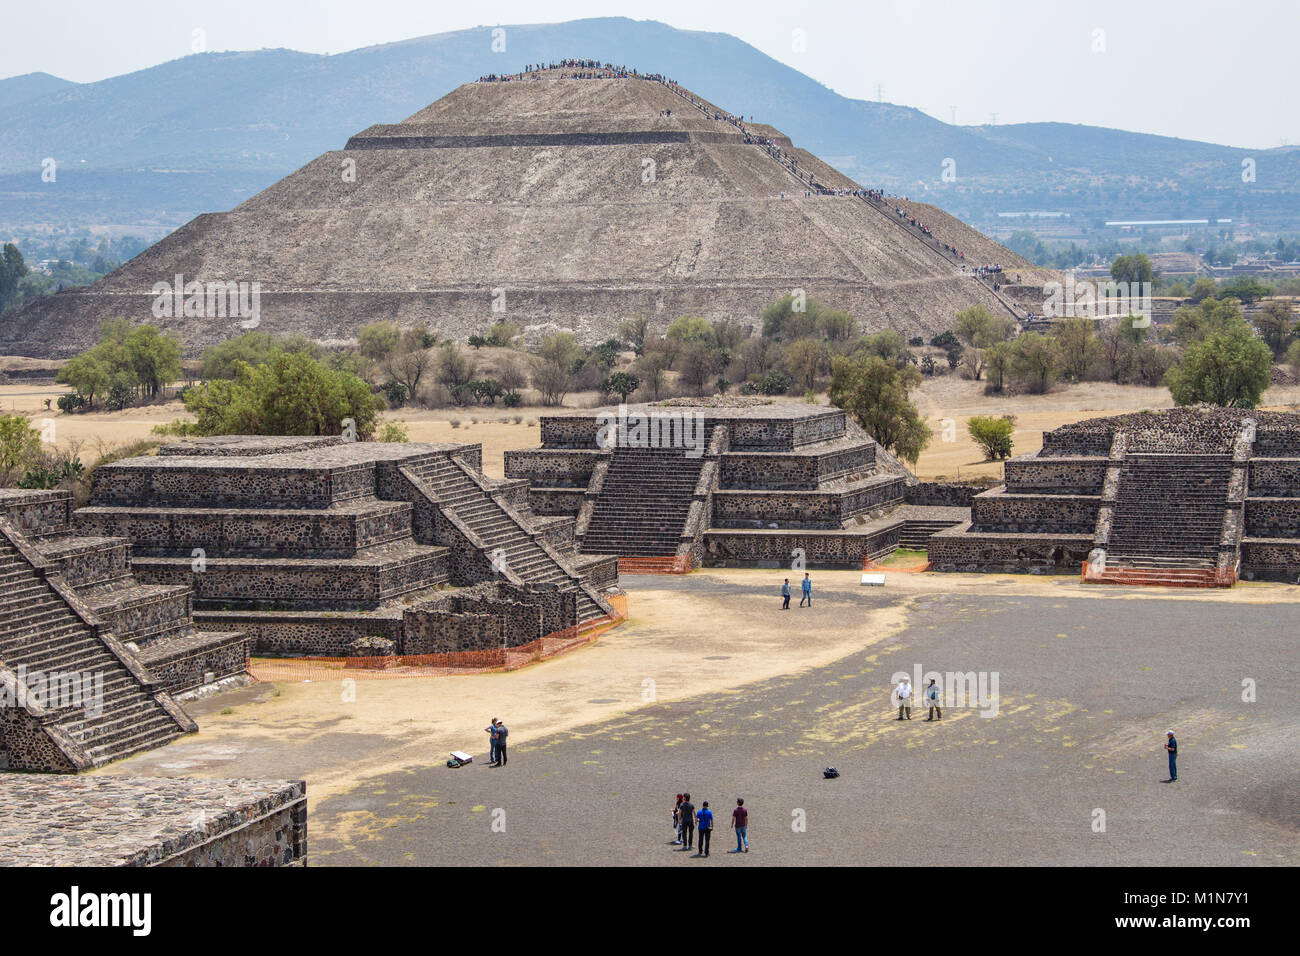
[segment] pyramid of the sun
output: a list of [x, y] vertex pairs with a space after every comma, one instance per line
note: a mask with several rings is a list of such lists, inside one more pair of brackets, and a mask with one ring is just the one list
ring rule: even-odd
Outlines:
[[[346, 342], [365, 323], [385, 318], [462, 339], [504, 317], [526, 327], [574, 329], [588, 343], [608, 337], [627, 318], [643, 314], [658, 328], [682, 313], [753, 322], [765, 305], [796, 289], [853, 313], [871, 330], [888, 327], [927, 336], [950, 326], [955, 311], [976, 301], [1005, 311], [998, 298], [889, 210], [848, 196], [806, 195], [808, 173], [823, 187], [857, 186], [770, 127], [748, 122], [743, 131], [719, 109], [678, 86], [649, 78], [576, 79], [548, 69], [511, 82], [476, 82], [461, 86], [400, 124], [372, 126], [230, 211], [201, 215], [93, 286], [38, 299], [0, 321], [0, 353], [67, 356], [93, 342], [99, 320], [113, 316], [154, 322], [180, 334], [189, 353], [239, 332], [239, 320], [208, 305], [205, 316], [157, 315], [157, 283], [257, 283], [260, 328], [277, 333], [303, 333], [326, 343]], [[998, 263], [1029, 271], [1029, 264], [936, 208], [911, 202], [907, 210], [932, 229], [934, 238], [961, 249], [968, 265]], [[755, 140], [768, 139], [797, 165], [799, 178]]]

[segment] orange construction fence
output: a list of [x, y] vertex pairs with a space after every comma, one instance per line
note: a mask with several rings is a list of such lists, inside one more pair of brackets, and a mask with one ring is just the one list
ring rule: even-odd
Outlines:
[[615, 612], [576, 626], [557, 631], [521, 646], [421, 655], [397, 655], [362, 657], [252, 658], [247, 669], [255, 681], [287, 681], [359, 679], [388, 679], [441, 676], [513, 670], [594, 642], [602, 634], [627, 619], [627, 595], [605, 595], [606, 599]]
[[870, 557], [863, 560], [862, 571], [874, 571], [908, 573], [916, 573], [929, 571], [932, 567], [932, 563], [926, 558], [915, 564], [899, 566], [895, 565], [884, 566]]
[[1226, 588], [1234, 586], [1237, 580], [1237, 567], [1227, 568], [1155, 568], [1113, 567], [1096, 570], [1089, 561], [1082, 562], [1081, 583], [1207, 588], [1211, 587]]
[[618, 569], [620, 574], [689, 574], [694, 568], [692, 555], [686, 554], [663, 557], [618, 557]]

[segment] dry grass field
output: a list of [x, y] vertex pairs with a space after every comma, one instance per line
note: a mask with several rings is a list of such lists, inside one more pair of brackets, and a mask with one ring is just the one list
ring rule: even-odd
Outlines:
[[[1043, 432], [1074, 421], [1131, 411], [1172, 407], [1168, 389], [1095, 383], [1056, 386], [1049, 394], [994, 397], [983, 395], [983, 386], [954, 376], [928, 378], [912, 396], [935, 435], [914, 470], [921, 479], [1000, 477], [1001, 463], [983, 461], [980, 449], [970, 440], [966, 426], [972, 415], [1016, 415], [1014, 454], [1024, 454], [1040, 448]], [[44, 406], [66, 390], [63, 386], [19, 383], [0, 386], [0, 412], [19, 412], [32, 418], [38, 428], [47, 417], [54, 423], [55, 442], [62, 448], [77, 447], [87, 463], [107, 449], [150, 437], [154, 425], [188, 417], [179, 400], [115, 412], [66, 415]], [[485, 473], [502, 478], [504, 451], [540, 444], [538, 418], [557, 410], [534, 406], [510, 410], [499, 407], [432, 409], [410, 407], [387, 411], [383, 418], [406, 423], [410, 441], [453, 441], [482, 443]], [[1300, 409], [1300, 386], [1274, 386], [1265, 394], [1265, 407], [1279, 410]], [[597, 394], [585, 391], [567, 397], [565, 408], [589, 408], [599, 403]], [[803, 402], [796, 398], [777, 398], [781, 401]]]

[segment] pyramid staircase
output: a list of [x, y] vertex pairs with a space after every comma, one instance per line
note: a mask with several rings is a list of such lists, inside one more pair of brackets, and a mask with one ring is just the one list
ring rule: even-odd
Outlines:
[[558, 553], [540, 540], [538, 532], [528, 527], [524, 516], [517, 510], [507, 506], [488, 484], [457, 457], [436, 454], [403, 461], [402, 471], [444, 515], [452, 516], [473, 534], [494, 571], [517, 583], [533, 587], [553, 586], [562, 590], [575, 589], [577, 593], [577, 612], [579, 626], [614, 613], [612, 608], [565, 563]]
[[1119, 466], [1119, 480], [1114, 502], [1104, 567], [1085, 566], [1085, 582], [1183, 587], [1231, 586], [1235, 581], [1235, 567], [1224, 568], [1221, 560], [1234, 466], [1232, 455], [1128, 453]]
[[[27, 698], [23, 706], [4, 708], [0, 718], [0, 751], [9, 769], [68, 772], [96, 767], [146, 749], [158, 747], [197, 728], [111, 630], [80, 599], [62, 574], [60, 565], [45, 558], [7, 518], [0, 518], [0, 678], [14, 699]], [[36, 700], [31, 691], [36, 674], [49, 681], [53, 675], [75, 675], [81, 684], [76, 699]]]
[[[699, 481], [708, 459], [704, 456], [688, 457], [688, 449], [620, 447], [613, 448], [600, 492], [594, 503], [590, 519], [581, 537], [580, 550], [585, 553], [611, 554], [629, 558], [675, 556], [682, 543]], [[712, 443], [714, 426], [708, 426], [704, 440], [706, 448]]]

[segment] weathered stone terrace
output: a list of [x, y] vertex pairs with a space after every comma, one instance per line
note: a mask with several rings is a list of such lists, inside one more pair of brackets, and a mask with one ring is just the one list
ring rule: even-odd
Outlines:
[[271, 866], [306, 864], [306, 782], [116, 776], [59, 777], [34, 774], [0, 774], [0, 866], [70, 867], [173, 866]]

